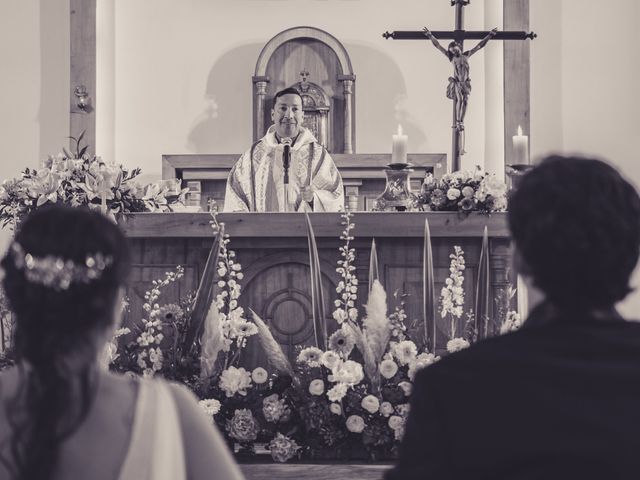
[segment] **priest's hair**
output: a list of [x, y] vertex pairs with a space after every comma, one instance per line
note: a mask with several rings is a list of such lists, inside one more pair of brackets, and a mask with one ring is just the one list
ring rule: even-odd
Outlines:
[[273, 105], [274, 109], [276, 107], [278, 98], [288, 94], [296, 95], [300, 97], [300, 98], [302, 102], [302, 97], [299, 91], [293, 87], [289, 87], [284, 89], [277, 92], [274, 97], [273, 101]]
[[595, 309], [610, 308], [630, 293], [629, 280], [639, 258], [640, 238], [640, 197], [634, 187], [613, 167], [597, 159], [574, 157], [550, 156], [525, 175], [509, 200], [508, 221], [514, 242], [535, 285], [543, 291], [550, 302], [563, 309], [584, 312]]
[[15, 241], [30, 255], [40, 258], [50, 256], [83, 265], [88, 255], [99, 253], [114, 260], [91, 282], [74, 282], [64, 289], [56, 289], [45, 283], [30, 280], [10, 249], [1, 262], [4, 272], [3, 287], [16, 320], [13, 343], [19, 376], [17, 392], [4, 406], [11, 429], [10, 454], [0, 458], [16, 479], [49, 479], [55, 471], [60, 444], [76, 431], [86, 417], [96, 393], [96, 361], [101, 342], [112, 329], [119, 288], [126, 282], [130, 268], [129, 251], [125, 236], [114, 223], [100, 213], [81, 208], [53, 206], [38, 209], [25, 220], [16, 235]]

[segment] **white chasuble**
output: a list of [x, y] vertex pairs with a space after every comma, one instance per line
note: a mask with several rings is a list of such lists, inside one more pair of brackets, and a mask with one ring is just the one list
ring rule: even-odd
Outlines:
[[[283, 157], [284, 146], [278, 142], [273, 125], [265, 136], [244, 153], [231, 170], [227, 181], [223, 212], [280, 212], [284, 211], [299, 212], [309, 211], [326, 212], [336, 212], [344, 208], [344, 191], [341, 177], [330, 155], [307, 128], [302, 128], [291, 148], [289, 175], [289, 186], [285, 200]], [[313, 193], [313, 200], [309, 202], [303, 200], [301, 190], [310, 186]]]

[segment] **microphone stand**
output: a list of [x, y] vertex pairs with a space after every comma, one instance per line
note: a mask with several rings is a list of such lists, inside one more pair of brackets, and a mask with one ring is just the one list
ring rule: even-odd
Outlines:
[[290, 148], [292, 142], [290, 138], [283, 138], [282, 142], [284, 146], [283, 155], [283, 167], [284, 173], [283, 177], [284, 189], [284, 212], [288, 211], [289, 207], [288, 196], [289, 176], [290, 158]]

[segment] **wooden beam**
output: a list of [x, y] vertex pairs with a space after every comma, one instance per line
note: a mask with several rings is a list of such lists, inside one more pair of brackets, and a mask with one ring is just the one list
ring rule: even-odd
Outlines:
[[[424, 219], [428, 218], [432, 237], [465, 237], [482, 238], [485, 226], [488, 226], [489, 238], [509, 238], [505, 212], [494, 213], [490, 216], [475, 212], [463, 217], [457, 212], [356, 212], [352, 218], [356, 226], [353, 233], [357, 237], [424, 238]], [[129, 238], [177, 237], [211, 238], [210, 213], [136, 213], [127, 215], [118, 223]], [[298, 213], [220, 213], [218, 220], [225, 223], [225, 232], [234, 238], [257, 237], [282, 238], [307, 237], [305, 216]], [[317, 238], [324, 237], [339, 238], [342, 218], [339, 213], [321, 213], [315, 212], [309, 214]]]
[[[505, 42], [504, 47], [504, 102], [505, 116], [504, 126], [505, 164], [512, 164], [513, 150], [512, 137], [516, 134], [518, 126], [522, 126], [523, 134], [530, 136], [530, 41]], [[529, 0], [504, 0], [503, 7], [503, 29], [529, 31]], [[532, 141], [529, 137], [529, 146]]]
[[[69, 94], [70, 102], [70, 131], [69, 135], [77, 137], [83, 130], [85, 133], [84, 144], [89, 145], [88, 152], [95, 153], [96, 133], [95, 108], [97, 104], [96, 99], [96, 0], [70, 0], [70, 90]], [[88, 105], [84, 110], [78, 106], [79, 99], [75, 92], [79, 86], [84, 86], [88, 94]], [[75, 146], [74, 142], [70, 140], [70, 146]]]

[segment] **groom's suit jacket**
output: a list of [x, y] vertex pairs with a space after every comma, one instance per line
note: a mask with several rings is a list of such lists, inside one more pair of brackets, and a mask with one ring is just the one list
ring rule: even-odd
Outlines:
[[628, 322], [615, 315], [596, 318], [577, 314], [560, 315], [544, 305], [534, 311], [519, 331], [482, 341], [461, 352], [450, 355], [421, 371], [416, 377], [408, 422], [397, 465], [385, 475], [386, 480], [449, 479], [636, 479], [640, 479], [640, 323]]

